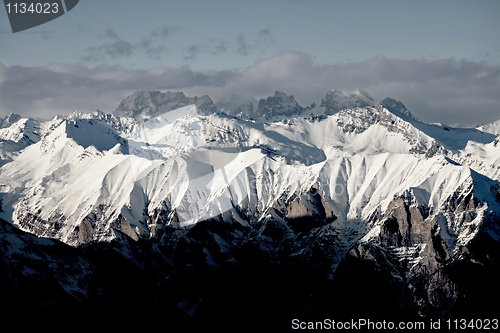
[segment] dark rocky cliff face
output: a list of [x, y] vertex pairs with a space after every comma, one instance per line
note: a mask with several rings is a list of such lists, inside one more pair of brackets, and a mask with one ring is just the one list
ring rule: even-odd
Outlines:
[[331, 90], [327, 92], [325, 97], [321, 102], [321, 107], [325, 107], [325, 115], [332, 115], [340, 111], [345, 109], [349, 109], [359, 107], [364, 107], [376, 104], [369, 94], [365, 91], [359, 90], [352, 92], [348, 92], [336, 90]]
[[255, 114], [257, 117], [262, 116], [270, 117], [284, 115], [289, 115], [298, 114], [304, 110], [296, 101], [293, 95], [289, 96], [280, 91], [276, 91], [274, 95], [269, 97], [266, 99], [262, 99], [260, 100]]
[[139, 91], [132, 94], [122, 101], [115, 112], [119, 115], [134, 118], [138, 120], [149, 120], [163, 113], [193, 104], [196, 104], [199, 114], [207, 115], [215, 113], [217, 110], [210, 97], [206, 95], [199, 97], [187, 97], [181, 92], [172, 92], [168, 91], [163, 93], [159, 91]]
[[[422, 207], [415, 206], [409, 197], [395, 198], [384, 215], [373, 218], [368, 224], [380, 224], [380, 232], [367, 241], [360, 226], [339, 230], [335, 217], [319, 195], [313, 191], [274, 208], [276, 218], [267, 219], [247, 227], [226, 218], [201, 222], [187, 229], [162, 229], [151, 239], [132, 240], [124, 234], [122, 238], [109, 243], [87, 244], [76, 249], [59, 242], [23, 233], [2, 220], [0, 232], [0, 284], [4, 301], [11, 305], [8, 316], [24, 318], [28, 312], [32, 318], [43, 319], [47, 316], [75, 320], [84, 316], [99, 318], [115, 325], [123, 325], [132, 317], [141, 317], [142, 309], [147, 309], [148, 318], [162, 318], [172, 324], [191, 329], [209, 328], [219, 331], [255, 331], [264, 324], [278, 331], [290, 331], [291, 319], [311, 320], [364, 318], [387, 320], [434, 318], [490, 318], [498, 314], [490, 302], [500, 296], [496, 286], [500, 278], [500, 248], [497, 238], [500, 222], [495, 214], [486, 216], [470, 242], [450, 248], [439, 223]], [[465, 222], [480, 203], [472, 195], [453, 200], [455, 215], [463, 215]], [[347, 236], [355, 239], [354, 246], [345, 247]]]

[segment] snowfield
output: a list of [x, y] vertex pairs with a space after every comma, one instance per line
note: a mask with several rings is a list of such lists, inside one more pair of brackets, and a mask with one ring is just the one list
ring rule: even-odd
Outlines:
[[[285, 116], [271, 110], [271, 117], [248, 120], [220, 113], [205, 115], [194, 104], [182, 105], [193, 101], [182, 94], [133, 96], [120, 104], [122, 109], [146, 105], [147, 113], [130, 112], [137, 119], [98, 112], [91, 114], [76, 113], [46, 122], [21, 117], [0, 132], [3, 144], [25, 140], [31, 142], [0, 169], [0, 187], [3, 211], [0, 216], [22, 229], [44, 237], [56, 238], [74, 246], [90, 241], [109, 241], [121, 233], [133, 238], [150, 237], [166, 226], [182, 227], [218, 216], [246, 225], [274, 217], [276, 211], [286, 212], [291, 201], [313, 188], [340, 224], [359, 219], [369, 221], [373, 231], [395, 198], [409, 196], [410, 203], [446, 220], [448, 236], [456, 238], [462, 231], [452, 213], [443, 214], [447, 201], [464, 191], [473, 191], [476, 198], [485, 202], [480, 211], [498, 209], [498, 203], [488, 187], [496, 187], [500, 178], [500, 148], [498, 144], [498, 124], [494, 123], [477, 129], [461, 129], [422, 123], [408, 112], [390, 111], [381, 105], [367, 106], [373, 100], [363, 91], [351, 93], [330, 91], [323, 103], [325, 116], [294, 114]], [[293, 98], [278, 92], [264, 103], [268, 109], [281, 100], [280, 110], [295, 106]], [[365, 106], [333, 111], [334, 105], [361, 105]], [[484, 188], [477, 189], [477, 177], [483, 177]], [[314, 211], [304, 203], [304, 210]]]
[[293, 97], [280, 92], [259, 101], [239, 96], [214, 104], [209, 96], [187, 98], [183, 93], [137, 92], [124, 99], [115, 112], [74, 113], [49, 120], [31, 119], [12, 114], [0, 120], [0, 273], [9, 304], [24, 304], [23, 312], [13, 306], [13, 313], [58, 316], [67, 309], [80, 308], [89, 316], [128, 321], [140, 305], [156, 315], [184, 326], [195, 320], [203, 329], [216, 318], [237, 318], [235, 327], [254, 319], [264, 323], [267, 315], [276, 320], [276, 308], [306, 318], [370, 318], [377, 314], [383, 319], [420, 318], [492, 318], [497, 314], [489, 301], [498, 297], [500, 249], [500, 120], [477, 128], [456, 128], [440, 124], [428, 124], [414, 117], [402, 102], [387, 98], [377, 104], [365, 91], [348, 92], [330, 90], [319, 106], [301, 107]]

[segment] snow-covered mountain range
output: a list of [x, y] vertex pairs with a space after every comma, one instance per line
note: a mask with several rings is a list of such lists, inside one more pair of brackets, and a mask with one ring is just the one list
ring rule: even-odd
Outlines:
[[[470, 291], [455, 278], [463, 265], [481, 265], [491, 270], [499, 266], [500, 219], [500, 121], [477, 128], [455, 128], [444, 125], [428, 124], [414, 117], [402, 102], [389, 98], [377, 103], [364, 91], [347, 92], [330, 90], [319, 106], [301, 107], [293, 97], [277, 91], [272, 97], [258, 101], [236, 96], [214, 104], [208, 96], [188, 98], [182, 93], [147, 91], [134, 93], [126, 98], [111, 115], [100, 111], [88, 114], [78, 112], [46, 121], [11, 115], [0, 121], [0, 217], [22, 230], [41, 237], [55, 239], [75, 247], [102, 242], [152, 242], [157, 253], [163, 248], [186, 246], [202, 262], [190, 263], [196, 267], [219, 267], [228, 261], [258, 273], [265, 266], [253, 267], [241, 252], [262, 257], [266, 267], [281, 267], [280, 262], [294, 263], [289, 272], [315, 271], [311, 278], [295, 278], [305, 293], [311, 281], [344, 281], [352, 274], [348, 267], [365, 270], [365, 263], [376, 265], [370, 276], [382, 277], [393, 286], [385, 286], [396, 299], [414, 314], [423, 315], [436, 311], [442, 316], [468, 308], [461, 298]], [[193, 316], [199, 306], [195, 298], [179, 299], [178, 310]], [[313, 317], [319, 314], [319, 295], [311, 291], [307, 309], [296, 306]], [[208, 239], [200, 240], [193, 230], [205, 230]], [[214, 231], [209, 223], [225, 226], [222, 231]], [[447, 295], [441, 299], [437, 296], [441, 291]], [[421, 290], [425, 279], [428, 289]]]

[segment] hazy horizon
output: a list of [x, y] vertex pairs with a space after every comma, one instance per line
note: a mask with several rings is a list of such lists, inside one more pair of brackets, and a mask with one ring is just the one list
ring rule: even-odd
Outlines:
[[269, 2], [217, 1], [185, 1], [181, 2], [95, 1], [81, 1], [71, 12], [40, 26], [13, 35], [4, 9], [0, 12], [0, 118], [12, 112], [27, 116], [46, 118], [75, 111], [90, 112], [96, 109], [110, 112], [132, 92], [142, 90], [181, 91], [190, 96], [210, 95], [214, 100], [236, 94], [265, 99], [278, 90], [294, 96], [301, 105], [319, 104], [329, 90], [365, 90], [378, 102], [387, 96], [400, 100], [418, 117], [427, 122], [472, 125], [491, 122], [500, 118], [500, 47], [498, 40], [500, 3], [495, 1], [442, 1], [438, 2], [277, 0]]

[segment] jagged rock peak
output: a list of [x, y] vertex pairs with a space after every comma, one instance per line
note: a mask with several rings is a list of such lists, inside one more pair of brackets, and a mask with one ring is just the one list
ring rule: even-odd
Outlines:
[[389, 97], [387, 97], [379, 103], [382, 106], [394, 114], [399, 115], [397, 116], [405, 115], [403, 116], [413, 117], [412, 113], [410, 112], [402, 102]]
[[11, 113], [10, 113], [2, 119], [0, 117], [0, 128], [3, 128], [11, 126], [14, 123], [18, 121], [22, 118], [19, 114]]
[[256, 111], [256, 116], [264, 116], [269, 117], [286, 114], [297, 114], [303, 111], [303, 107], [298, 104], [293, 95], [288, 96], [284, 93], [280, 91], [276, 91], [274, 95], [275, 96], [271, 96], [266, 99], [260, 99], [258, 107]]
[[196, 104], [199, 113], [207, 115], [217, 112], [217, 110], [212, 100], [207, 94], [200, 97], [187, 97], [181, 92], [172, 92], [168, 91], [163, 93], [159, 91], [148, 90], [135, 92], [123, 100], [118, 107], [115, 112], [121, 116], [131, 117], [140, 120], [148, 120], [166, 112], [189, 105]]
[[254, 98], [248, 97], [244, 97], [237, 95], [233, 95], [229, 98], [225, 98], [220, 100], [215, 104], [218, 109], [219, 110], [227, 114], [234, 116], [238, 116], [244, 118], [250, 118], [254, 116], [254, 111], [255, 109], [254, 104], [257, 104], [259, 102]]
[[348, 92], [334, 89], [327, 92], [326, 96], [321, 103], [321, 107], [325, 107], [325, 114], [330, 115], [334, 114], [342, 110], [347, 109], [358, 107], [364, 107], [371, 106], [376, 104], [372, 97], [365, 91], [359, 89], [351, 92]]

